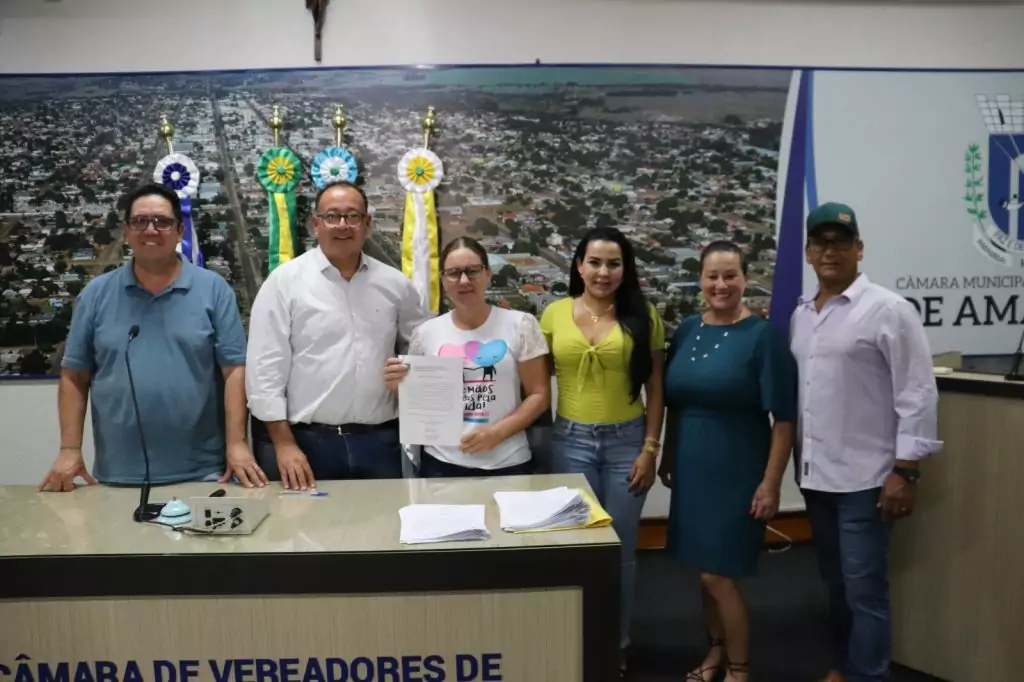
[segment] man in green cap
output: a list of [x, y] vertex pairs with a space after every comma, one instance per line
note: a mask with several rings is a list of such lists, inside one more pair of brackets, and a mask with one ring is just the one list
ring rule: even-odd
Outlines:
[[825, 203], [810, 212], [807, 218], [806, 259], [817, 275], [818, 289], [798, 304], [791, 321], [791, 348], [799, 366], [800, 407], [795, 445], [797, 475], [806, 503], [821, 573], [829, 593], [835, 659], [826, 682], [882, 682], [890, 679], [891, 629], [887, 559], [892, 523], [913, 512], [919, 461], [942, 448], [937, 438], [937, 391], [929, 345], [914, 305], [899, 295], [870, 281], [858, 270], [865, 251], [855, 213], [847, 204]]

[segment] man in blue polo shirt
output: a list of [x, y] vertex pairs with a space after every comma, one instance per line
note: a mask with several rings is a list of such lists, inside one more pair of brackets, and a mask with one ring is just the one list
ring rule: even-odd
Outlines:
[[[125, 238], [133, 253], [132, 262], [92, 280], [78, 296], [64, 350], [58, 396], [61, 439], [59, 456], [39, 486], [41, 490], [71, 491], [78, 476], [90, 483], [134, 485], [145, 481], [145, 466], [126, 360], [130, 359], [142, 428], [150, 460], [150, 482], [158, 484], [197, 480], [226, 481], [233, 476], [246, 487], [267, 483], [247, 444], [244, 376], [245, 338], [234, 294], [222, 276], [189, 263], [175, 251], [184, 231], [181, 204], [175, 192], [156, 184], [135, 189], [126, 199]], [[87, 401], [91, 395], [95, 456], [93, 476], [87, 471], [81, 449]]]

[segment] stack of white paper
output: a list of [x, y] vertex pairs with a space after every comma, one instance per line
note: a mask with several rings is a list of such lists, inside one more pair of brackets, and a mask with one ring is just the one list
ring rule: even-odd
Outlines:
[[577, 490], [568, 488], [564, 486], [541, 491], [518, 491], [496, 492], [494, 496], [499, 509], [500, 526], [507, 531], [581, 527], [588, 522], [590, 511], [589, 506]]
[[399, 509], [401, 523], [400, 542], [406, 544], [452, 541], [489, 539], [490, 535], [486, 528], [485, 505], [412, 504]]

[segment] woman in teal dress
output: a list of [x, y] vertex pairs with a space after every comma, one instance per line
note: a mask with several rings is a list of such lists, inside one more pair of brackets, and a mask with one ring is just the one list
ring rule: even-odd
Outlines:
[[740, 247], [730, 242], [713, 242], [702, 252], [700, 281], [707, 308], [703, 315], [686, 318], [677, 330], [668, 350], [664, 395], [669, 411], [666, 423], [674, 447], [666, 449], [659, 474], [671, 493], [668, 551], [675, 558], [700, 572], [702, 597], [710, 648], [704, 663], [687, 674], [686, 680], [710, 682], [724, 669], [726, 682], [746, 682], [749, 678], [747, 614], [737, 580], [754, 574], [763, 543], [766, 521], [778, 512], [781, 482], [793, 445], [797, 408], [797, 369], [786, 340], [768, 321], [752, 314], [742, 303], [747, 270]]

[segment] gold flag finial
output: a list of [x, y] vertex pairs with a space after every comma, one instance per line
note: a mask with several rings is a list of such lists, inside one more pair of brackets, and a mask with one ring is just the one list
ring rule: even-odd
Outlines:
[[168, 154], [173, 154], [173, 148], [172, 139], [175, 131], [173, 126], [169, 121], [166, 116], [163, 116], [158, 131], [159, 136], [165, 141], [168, 150]]
[[272, 114], [268, 122], [273, 131], [274, 141], [274, 145], [275, 147], [279, 146], [279, 134], [284, 125], [284, 119], [280, 112], [280, 107], [274, 104]]
[[341, 104], [337, 104], [334, 115], [331, 120], [332, 124], [336, 131], [336, 147], [341, 147], [343, 142], [344, 132], [347, 125], [347, 119], [344, 113], [344, 106]]
[[435, 109], [433, 106], [429, 106], [426, 116], [423, 120], [422, 124], [424, 135], [424, 148], [429, 147], [430, 136], [436, 131]]

